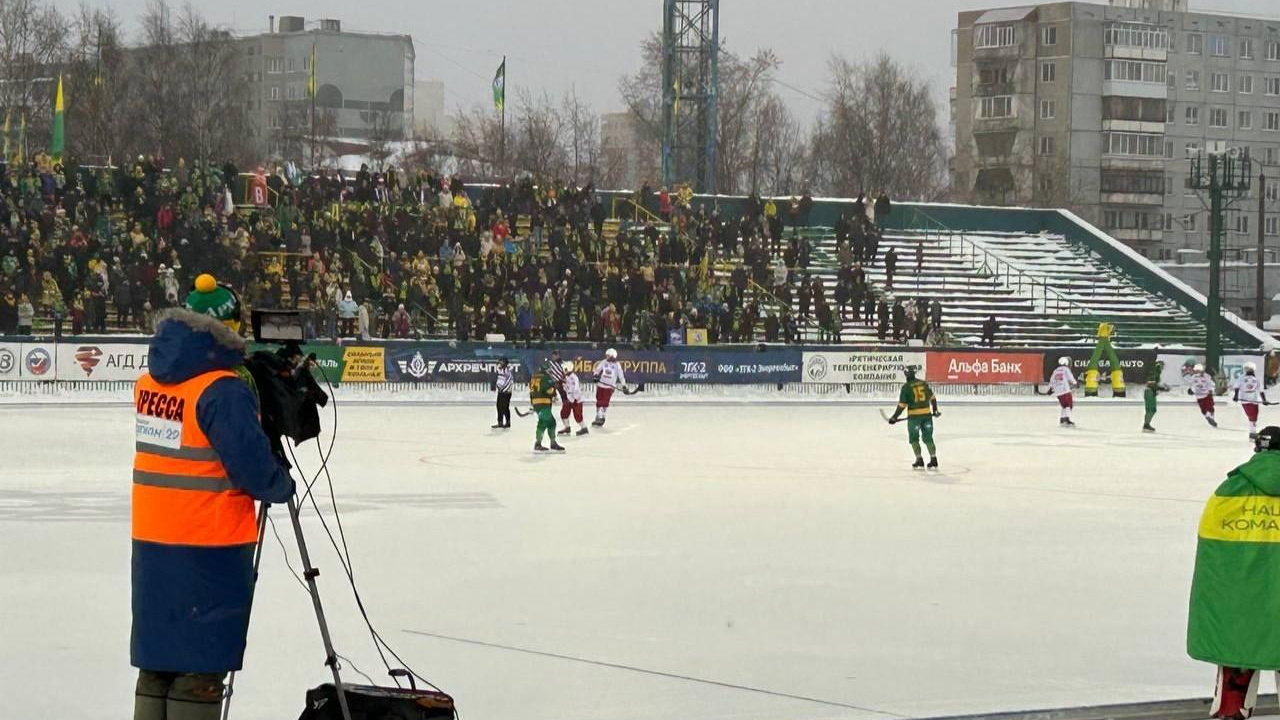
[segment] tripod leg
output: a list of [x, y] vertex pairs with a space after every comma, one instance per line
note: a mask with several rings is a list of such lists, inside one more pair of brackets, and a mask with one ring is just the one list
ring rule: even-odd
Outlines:
[[337, 697], [343, 720], [352, 720], [341, 678], [336, 654], [331, 639], [315, 578], [320, 573], [311, 564], [300, 520], [299, 511], [296, 498], [292, 497], [287, 502], [298, 546], [303, 572], [314, 607], [326, 656], [326, 662], [332, 673]]
[[[269, 504], [264, 502], [260, 507], [258, 522], [258, 537], [253, 560], [253, 592], [256, 592], [256, 586], [259, 574], [259, 569], [265, 541], [265, 532], [268, 519]], [[222, 704], [221, 720], [228, 720], [236, 675], [236, 671], [231, 671], [227, 681]], [[250, 614], [252, 609], [253, 594], [250, 598]]]

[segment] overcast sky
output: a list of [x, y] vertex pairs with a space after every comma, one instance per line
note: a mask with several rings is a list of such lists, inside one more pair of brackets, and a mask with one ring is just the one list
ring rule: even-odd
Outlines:
[[[572, 87], [600, 113], [619, 109], [617, 78], [636, 69], [640, 41], [662, 25], [662, 0], [223, 0], [193, 3], [213, 22], [241, 33], [267, 30], [268, 14], [339, 18], [346, 29], [411, 34], [415, 41], [418, 79], [444, 79], [447, 109], [487, 102], [490, 80], [504, 52], [508, 57], [509, 95], [519, 88], [560, 94]], [[783, 62], [778, 78], [789, 86], [777, 87], [799, 117], [809, 121], [817, 112], [819, 103], [805, 94], [819, 95], [823, 91], [826, 61], [834, 52], [856, 59], [884, 50], [910, 66], [933, 86], [941, 100], [955, 79], [950, 63], [950, 33], [959, 10], [1026, 4], [999, 0], [964, 2], [942, 0], [722, 0], [720, 32], [730, 51], [746, 56], [763, 47], [772, 48]], [[1278, 0], [1191, 0], [1191, 8], [1280, 17]], [[90, 4], [113, 7], [134, 33], [146, 0], [88, 0]], [[60, 6], [70, 6], [74, 0], [56, 0]]]

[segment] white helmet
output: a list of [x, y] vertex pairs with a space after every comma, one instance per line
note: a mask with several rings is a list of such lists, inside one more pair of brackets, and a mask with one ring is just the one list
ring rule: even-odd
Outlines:
[[1071, 361], [1069, 356], [1061, 356], [1058, 360], [1058, 364], [1061, 366], [1069, 366]]
[[564, 361], [561, 366], [566, 373], [574, 373], [574, 363], [571, 361]]
[[617, 351], [612, 348], [608, 348], [605, 353], [605, 357], [608, 359], [613, 360], [617, 358]]
[[1203, 372], [1205, 368], [1203, 364], [1197, 364], [1199, 363], [1195, 364], [1193, 370], [1198, 373]]
[[1243, 367], [1245, 372], [1251, 374], [1255, 373], [1257, 369], [1256, 363], [1250, 362], [1246, 362]]

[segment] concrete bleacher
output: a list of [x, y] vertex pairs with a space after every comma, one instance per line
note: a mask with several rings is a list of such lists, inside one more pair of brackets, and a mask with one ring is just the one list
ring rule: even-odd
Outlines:
[[[1013, 233], [946, 233], [934, 231], [897, 230], [884, 234], [876, 261], [863, 269], [875, 293], [890, 300], [923, 298], [943, 304], [943, 329], [956, 343], [980, 345], [982, 322], [994, 314], [1000, 327], [996, 340], [999, 346], [1047, 346], [1092, 345], [1098, 322], [1115, 322], [1120, 330], [1119, 343], [1125, 346], [1195, 344], [1203, 342], [1204, 328], [1184, 307], [1148, 292], [1117, 270], [1058, 235]], [[809, 228], [802, 231], [813, 245], [813, 262], [808, 273], [822, 279], [828, 289], [834, 287], [839, 267], [834, 229]], [[840, 333], [843, 342], [878, 342], [872, 329], [856, 324]], [[899, 256], [893, 286], [888, 288], [883, 258], [892, 247]], [[917, 251], [923, 260], [917, 273]]]

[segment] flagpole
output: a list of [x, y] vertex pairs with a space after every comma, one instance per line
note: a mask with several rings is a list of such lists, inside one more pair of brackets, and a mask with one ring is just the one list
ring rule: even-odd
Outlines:
[[313, 173], [317, 163], [316, 159], [317, 155], [316, 143], [317, 139], [316, 124], [316, 97], [317, 93], [316, 62], [316, 44], [313, 37], [313, 44], [311, 50], [310, 65], [309, 69], [310, 75], [310, 79], [309, 86], [311, 98], [311, 148], [310, 169]]
[[502, 91], [503, 95], [500, 113], [500, 144], [499, 167], [499, 176], [504, 172], [505, 164], [505, 115], [507, 79], [507, 75], [506, 56], [504, 55], [502, 60], [503, 76], [503, 84]]

